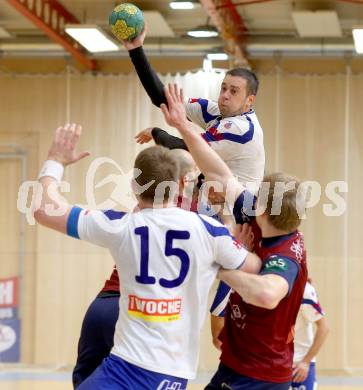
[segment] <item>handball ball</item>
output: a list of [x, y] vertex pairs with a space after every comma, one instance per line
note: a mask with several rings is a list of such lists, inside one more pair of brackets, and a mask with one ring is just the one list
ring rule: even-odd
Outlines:
[[120, 40], [128, 40], [130, 41], [137, 37], [144, 29], [144, 20], [143, 15], [140, 9], [134, 5], [130, 3], [122, 3], [114, 8], [109, 18], [109, 23], [112, 31], [115, 36]]

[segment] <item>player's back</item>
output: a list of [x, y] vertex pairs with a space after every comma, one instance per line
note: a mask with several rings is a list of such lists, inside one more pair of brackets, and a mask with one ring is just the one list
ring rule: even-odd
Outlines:
[[[172, 207], [173, 208], [147, 209], [126, 215], [122, 220], [122, 228], [119, 235], [119, 243], [113, 247], [112, 253], [117, 265], [121, 284], [120, 314], [115, 333], [115, 346], [112, 352], [125, 360], [147, 369], [186, 378], [194, 377], [198, 358], [200, 328], [205, 317], [208, 292], [220, 266], [215, 261], [217, 254], [222, 259], [218, 261], [227, 268], [236, 268], [244, 261], [243, 252], [233, 252], [234, 245], [227, 229], [213, 219]], [[229, 247], [231, 252], [223, 257], [222, 248], [218, 254], [218, 248]]]

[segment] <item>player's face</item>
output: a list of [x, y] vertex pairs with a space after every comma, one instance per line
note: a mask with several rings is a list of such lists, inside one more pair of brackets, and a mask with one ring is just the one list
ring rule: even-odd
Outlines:
[[218, 102], [219, 109], [222, 117], [229, 117], [248, 112], [253, 104], [255, 97], [254, 95], [247, 95], [247, 80], [239, 76], [235, 76], [227, 75], [224, 79], [222, 83], [220, 92]]

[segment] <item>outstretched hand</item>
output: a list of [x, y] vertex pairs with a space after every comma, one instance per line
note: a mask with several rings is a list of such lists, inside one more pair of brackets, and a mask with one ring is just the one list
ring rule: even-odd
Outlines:
[[149, 128], [147, 128], [139, 132], [135, 137], [137, 143], [142, 144], [150, 142], [153, 138], [152, 136], [152, 132], [153, 128], [151, 127]]
[[72, 123], [74, 124], [67, 124], [63, 126], [57, 128], [52, 144], [48, 152], [48, 159], [57, 161], [65, 166], [76, 162], [90, 155], [90, 153], [85, 151], [83, 152], [77, 152], [76, 149], [78, 143], [82, 132], [82, 126]]
[[176, 85], [178, 84], [168, 84], [164, 89], [168, 105], [162, 103], [160, 107], [162, 111], [166, 121], [169, 125], [179, 129], [188, 123], [185, 109], [184, 104], [183, 90]]
[[136, 37], [131, 41], [127, 40], [121, 40], [121, 41], [126, 49], [129, 51], [139, 47], [143, 46], [143, 45], [146, 35], [147, 28], [145, 23], [145, 25], [143, 31]]

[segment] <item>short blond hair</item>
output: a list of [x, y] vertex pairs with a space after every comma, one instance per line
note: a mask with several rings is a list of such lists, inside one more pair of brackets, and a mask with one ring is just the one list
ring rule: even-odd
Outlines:
[[[179, 164], [176, 158], [171, 154], [169, 149], [161, 146], [152, 146], [140, 152], [135, 160], [134, 168], [139, 169], [141, 171], [140, 175], [134, 178], [134, 179], [139, 186], [144, 186], [152, 182], [154, 182], [140, 194], [138, 194], [142, 200], [154, 201], [157, 187], [164, 182], [173, 182], [178, 183], [180, 172]], [[164, 200], [169, 197], [169, 190], [166, 188]]]
[[[273, 173], [265, 175], [262, 188], [268, 188], [266, 214], [271, 225], [277, 229], [291, 232], [297, 229], [301, 222], [298, 210], [298, 203], [301, 199], [298, 199], [298, 190], [301, 182], [295, 177], [284, 173]], [[277, 197], [281, 205], [281, 207], [276, 214], [274, 207]], [[288, 183], [290, 188], [283, 190], [283, 192], [278, 189], [285, 188]]]

